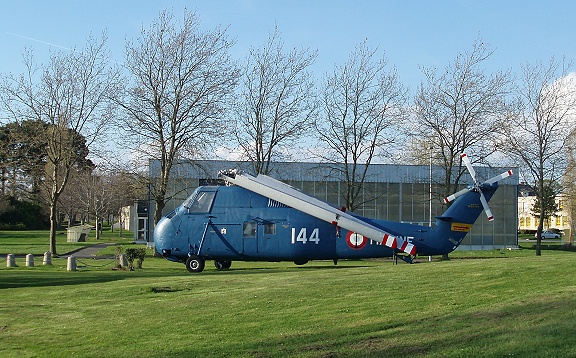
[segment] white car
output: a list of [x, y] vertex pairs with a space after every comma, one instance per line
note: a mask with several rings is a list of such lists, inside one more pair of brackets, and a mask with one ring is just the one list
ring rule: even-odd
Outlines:
[[[544, 239], [559, 239], [560, 237], [560, 235], [556, 233], [549, 230], [548, 230], [541, 232], [541, 238]], [[537, 236], [537, 232], [535, 235], [535, 239]]]

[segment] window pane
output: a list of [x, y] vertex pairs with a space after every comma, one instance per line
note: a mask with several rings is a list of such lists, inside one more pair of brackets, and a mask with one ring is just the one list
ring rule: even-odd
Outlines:
[[200, 192], [191, 204], [189, 208], [189, 212], [200, 213], [206, 213], [210, 211], [215, 195], [215, 192]]
[[271, 235], [275, 235], [276, 233], [276, 224], [274, 223], [266, 223], [264, 226], [264, 234]]
[[248, 237], [255, 237], [256, 235], [256, 223], [254, 222], [244, 222], [243, 227], [243, 236]]

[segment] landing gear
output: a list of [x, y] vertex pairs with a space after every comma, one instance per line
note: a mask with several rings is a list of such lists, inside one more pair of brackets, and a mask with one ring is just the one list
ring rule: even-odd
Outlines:
[[215, 260], [214, 263], [215, 266], [217, 270], [225, 270], [230, 268], [232, 263], [231, 261], [225, 260], [219, 261]]
[[303, 265], [309, 262], [307, 261], [309, 260], [296, 260], [293, 262], [297, 265]]
[[413, 261], [416, 256], [394, 253], [393, 256], [393, 261], [396, 266], [398, 262], [398, 258], [399, 258], [407, 263], [412, 264], [415, 262]]
[[203, 271], [205, 266], [205, 260], [201, 257], [197, 255], [191, 255], [186, 261], [186, 266], [187, 270], [191, 273], [198, 273]]

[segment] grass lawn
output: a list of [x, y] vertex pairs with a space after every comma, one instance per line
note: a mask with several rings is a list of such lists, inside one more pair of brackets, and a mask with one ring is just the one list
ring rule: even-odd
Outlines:
[[[35, 231], [0, 231], [0, 254], [10, 254], [21, 255], [32, 254], [41, 258], [44, 253], [50, 250], [49, 237], [49, 232], [46, 230], [39, 230]], [[95, 235], [95, 230], [91, 231], [85, 242], [67, 242], [67, 236], [66, 229], [59, 230], [57, 233], [56, 248], [58, 254], [64, 254], [79, 248], [92, 245], [101, 242], [114, 242], [122, 245], [131, 244], [133, 241], [133, 233], [128, 231], [123, 230], [123, 236], [120, 237], [117, 228], [113, 233], [108, 226], [103, 229], [101, 240], [97, 241]]]
[[393, 265], [391, 260], [340, 261], [338, 266], [323, 261], [297, 266], [291, 263], [235, 262], [229, 271], [218, 271], [210, 264], [201, 274], [188, 274], [183, 265], [147, 256], [142, 268], [135, 271], [112, 270], [111, 266], [101, 266], [99, 260], [90, 260], [76, 272], [66, 272], [66, 260], [55, 258], [52, 266], [6, 268], [5, 261], [0, 260], [0, 356], [5, 357], [277, 357], [387, 357], [410, 356], [440, 357], [503, 356], [534, 357], [576, 357], [576, 253], [551, 250], [536, 258], [533, 250], [524, 249], [515, 251], [499, 250], [477, 253], [477, 259], [467, 254], [448, 261], [418, 259], [419, 263]]

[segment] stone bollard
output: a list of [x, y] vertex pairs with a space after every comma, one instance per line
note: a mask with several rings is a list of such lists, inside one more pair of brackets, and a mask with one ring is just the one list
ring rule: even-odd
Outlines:
[[15, 258], [16, 257], [12, 254], [8, 254], [6, 257], [7, 265], [7, 267], [16, 267]]
[[119, 260], [119, 262], [122, 268], [124, 268], [128, 267], [128, 262], [126, 256], [123, 254], [121, 254]]
[[34, 265], [34, 255], [32, 254], [27, 254], [26, 257], [26, 266], [29, 267], [33, 267]]
[[43, 265], [52, 265], [51, 260], [51, 252], [45, 252], [43, 258]]
[[67, 271], [76, 271], [76, 260], [74, 256], [69, 256], [67, 260]]

